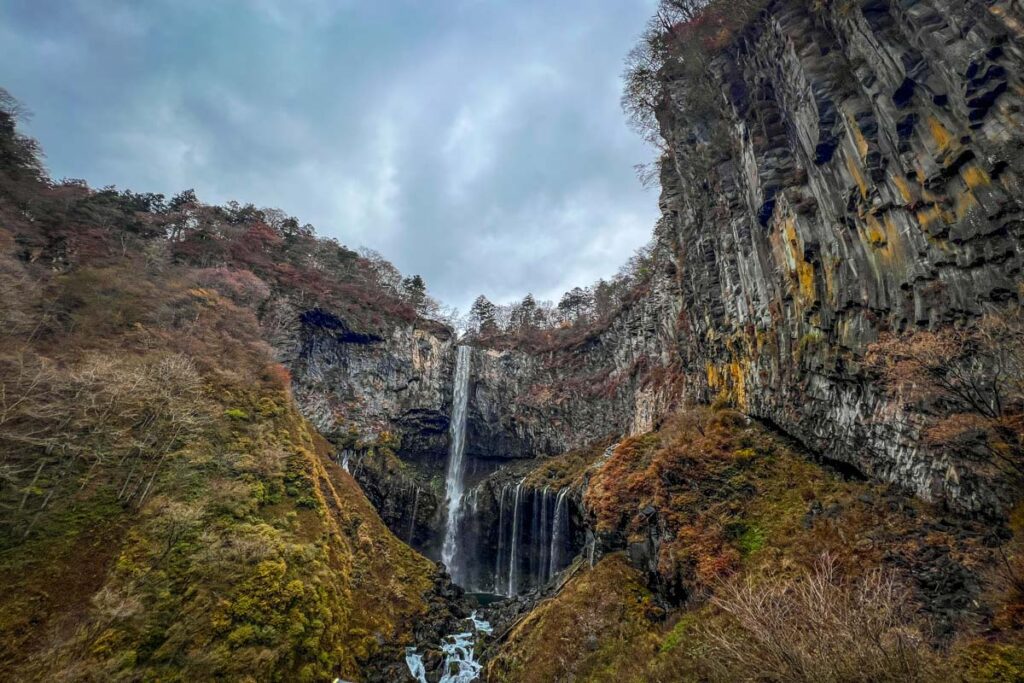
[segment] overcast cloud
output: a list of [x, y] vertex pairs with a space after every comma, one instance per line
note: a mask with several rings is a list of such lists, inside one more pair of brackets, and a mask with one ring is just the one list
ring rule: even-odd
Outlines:
[[653, 9], [654, 0], [215, 0], [8, 0], [0, 6], [0, 83], [34, 112], [28, 131], [42, 142], [52, 175], [87, 179], [88, 183], [172, 194], [190, 187], [206, 202], [237, 201], [278, 207], [348, 245], [375, 248], [407, 274], [421, 273], [435, 296], [464, 309], [479, 292], [504, 302], [531, 292], [541, 298], [555, 298], [565, 289], [611, 275], [650, 235], [656, 216], [656, 194], [642, 191], [631, 168], [654, 154], [626, 126], [619, 107], [621, 63]]

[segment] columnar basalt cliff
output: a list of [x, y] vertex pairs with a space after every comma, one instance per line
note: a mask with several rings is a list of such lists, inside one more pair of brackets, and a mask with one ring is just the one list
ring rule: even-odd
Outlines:
[[[656, 229], [655, 268], [641, 295], [606, 325], [574, 343], [542, 351], [478, 346], [472, 361], [466, 431], [467, 488], [516, 460], [561, 454], [601, 437], [644, 433], [684, 402], [726, 401], [788, 433], [814, 451], [927, 499], [965, 511], [999, 513], [1013, 495], [986, 463], [924, 444], [925, 414], [881, 385], [865, 362], [867, 350], [882, 334], [944, 328], [975, 320], [990, 305], [1015, 305], [1021, 281], [1023, 127], [1019, 11], [1009, 4], [852, 2], [818, 7], [797, 0], [770, 3], [750, 24], [724, 42], [707, 71], [718, 115], [695, 118], [688, 107], [690, 82], [670, 60], [662, 72], [664, 97], [657, 114], [666, 150], [661, 161], [662, 217]], [[440, 329], [399, 328], [390, 337], [366, 338], [323, 311], [307, 311], [285, 352], [295, 373], [300, 402], [319, 429], [340, 439], [352, 431], [365, 441], [386, 432], [399, 435], [398, 457], [411, 467], [396, 472], [365, 465], [358, 476], [394, 531], [436, 552], [454, 364], [454, 335]], [[484, 519], [500, 515], [495, 493], [485, 499]]]
[[[676, 254], [682, 302], [681, 343], [690, 395], [708, 399], [724, 391], [748, 414], [769, 419], [813, 449], [854, 465], [871, 476], [902, 485], [924, 498], [975, 511], [997, 511], [1002, 505], [1000, 489], [986, 478], [985, 469], [920, 444], [920, 417], [875, 387], [863, 367], [865, 348], [883, 332], [947, 326], [977, 317], [988, 303], [1017, 302], [1021, 279], [1022, 193], [1022, 66], [1020, 8], [1012, 3], [871, 0], [811, 6], [803, 2], [775, 2], [713, 61], [728, 104], [721, 121], [694, 121], [683, 108], [685, 81], [672, 80], [669, 65], [665, 101], [659, 117], [667, 149], [661, 173], [665, 236]], [[716, 153], [711, 142], [716, 126], [726, 131], [728, 144]]]

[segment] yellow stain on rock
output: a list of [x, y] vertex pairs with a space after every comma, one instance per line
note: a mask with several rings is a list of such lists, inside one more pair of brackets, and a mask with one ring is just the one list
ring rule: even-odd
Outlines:
[[949, 213], [943, 210], [937, 205], [934, 204], [917, 211], [915, 215], [921, 227], [925, 228], [938, 221], [949, 223], [953, 222], [952, 217]]
[[955, 215], [958, 220], [963, 220], [967, 215], [971, 211], [978, 206], [978, 202], [974, 194], [968, 190], [957, 194], [955, 200]]
[[1007, 14], [1005, 8], [997, 5], [988, 8], [989, 12], [1000, 19], [1006, 27], [1020, 38], [1024, 38], [1024, 25], [1014, 17]]
[[885, 230], [874, 215], [868, 215], [866, 218], [866, 224], [864, 231], [868, 245], [877, 249], [883, 247], [887, 244], [887, 235]]
[[845, 117], [847, 122], [847, 126], [852, 136], [858, 153], [861, 159], [866, 158], [869, 150], [869, 143], [858, 126], [855, 119], [848, 114]]
[[797, 270], [800, 293], [808, 302], [813, 302], [816, 297], [815, 277], [813, 265], [805, 261], [798, 262]]
[[814, 267], [804, 259], [803, 252], [796, 230], [795, 220], [790, 216], [785, 219], [782, 228], [789, 257], [789, 261], [797, 280], [798, 290], [802, 300], [807, 304], [813, 303], [817, 298]]
[[862, 197], [866, 198], [868, 194], [868, 185], [860, 171], [859, 165], [856, 162], [851, 156], [846, 155], [845, 161], [847, 168], [860, 191]]
[[976, 165], [972, 164], [964, 167], [961, 171], [961, 175], [968, 188], [973, 189], [991, 184], [991, 178], [985, 171]]
[[934, 116], [928, 116], [928, 124], [931, 135], [939, 150], [944, 151], [948, 150], [953, 140], [953, 136], [945, 126]]
[[913, 202], [913, 194], [906, 179], [904, 177], [897, 175], [890, 176], [890, 178], [903, 200], [908, 203]]
[[707, 380], [709, 388], [717, 392], [719, 399], [726, 399], [742, 410], [747, 409], [747, 397], [745, 387], [745, 367], [749, 363], [745, 361], [734, 361], [718, 365], [709, 362], [706, 367]]
[[884, 231], [886, 243], [884, 247], [880, 252], [884, 258], [891, 260], [901, 260], [897, 257], [902, 253], [902, 241], [898, 225], [896, 223], [892, 213], [886, 213], [883, 219]]

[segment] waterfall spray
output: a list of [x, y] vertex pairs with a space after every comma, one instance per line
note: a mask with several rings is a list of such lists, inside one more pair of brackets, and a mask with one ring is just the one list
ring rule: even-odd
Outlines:
[[458, 582], [460, 569], [457, 564], [456, 557], [458, 542], [457, 536], [463, 493], [463, 481], [466, 414], [471, 355], [471, 347], [461, 345], [457, 350], [455, 375], [453, 385], [453, 402], [450, 426], [450, 447], [446, 483], [447, 516], [445, 534], [442, 550], [442, 560], [450, 573], [454, 581]]

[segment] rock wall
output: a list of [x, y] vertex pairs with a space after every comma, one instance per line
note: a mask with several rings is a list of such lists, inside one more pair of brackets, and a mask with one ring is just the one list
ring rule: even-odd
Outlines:
[[480, 458], [518, 458], [554, 455], [585, 445], [605, 436], [640, 433], [650, 430], [679, 399], [681, 387], [668, 371], [679, 358], [676, 325], [681, 303], [674, 277], [674, 267], [667, 257], [662, 261], [663, 271], [652, 278], [645, 296], [638, 302], [626, 308], [604, 329], [596, 331], [580, 342], [540, 354], [516, 349], [479, 348], [474, 355], [468, 422], [467, 455]]
[[284, 346], [283, 359], [292, 369], [296, 396], [306, 415], [322, 433], [333, 436], [355, 431], [366, 441], [388, 432], [400, 437], [402, 452], [417, 460], [436, 461], [446, 458], [452, 381], [454, 337], [450, 331], [439, 326], [425, 326], [412, 323], [395, 326], [387, 338], [353, 332], [344, 321], [325, 311], [315, 309], [297, 314], [297, 325]]
[[[666, 150], [661, 166], [661, 219], [655, 231], [657, 268], [640, 297], [605, 328], [570, 346], [541, 353], [479, 347], [474, 351], [467, 421], [467, 487], [516, 460], [562, 453], [609, 434], [634, 434], [650, 430], [680, 402], [724, 400], [800, 439], [808, 448], [928, 499], [971, 512], [999, 512], [1011, 494], [979, 464], [921, 444], [923, 417], [883, 391], [864, 365], [865, 350], [884, 332], [939, 328], [969, 320], [990, 306], [1017, 302], [1021, 285], [1024, 142], [1021, 3], [869, 0], [819, 6], [794, 0], [770, 3], [752, 25], [733, 38], [708, 70], [724, 108], [720, 121], [694, 120], [686, 108], [687, 81], [669, 67], [659, 117]], [[431, 325], [398, 325], [387, 339], [361, 335], [323, 311], [306, 311], [282, 348], [295, 374], [297, 398], [312, 421], [327, 435], [396, 433], [402, 442], [397, 455], [411, 467], [390, 485], [386, 468], [367, 468], [378, 481], [367, 486], [396, 511], [392, 529], [416, 529], [404, 510], [440, 510], [455, 346], [453, 333]], [[425, 493], [426, 508], [417, 508], [413, 497]]]
[[668, 150], [662, 172], [662, 209], [679, 268], [682, 350], [690, 395], [707, 399], [725, 390], [746, 413], [768, 419], [815, 449], [927, 498], [972, 511], [994, 511], [1001, 507], [1003, 492], [975, 464], [920, 445], [921, 418], [881, 393], [863, 369], [864, 350], [881, 332], [940, 327], [979, 315], [987, 304], [1016, 301], [1021, 283], [1022, 189], [1022, 15], [1020, 2], [950, 2], [943, 0], [866, 1], [833, 3], [776, 2], [713, 63], [727, 106], [728, 151], [709, 163], [707, 123], [692, 121], [684, 109], [686, 81], [668, 78], [660, 122]]
[[266, 332], [280, 359], [292, 372], [295, 398], [306, 417], [337, 446], [336, 458], [352, 473], [393, 533], [433, 558], [439, 555], [438, 533], [443, 517], [443, 473], [446, 466], [455, 338], [451, 330], [426, 320], [395, 324], [386, 336], [368, 335], [352, 329], [346, 321], [322, 309], [305, 310], [288, 306], [268, 318], [279, 322]]
[[795, 437], [816, 452], [931, 500], [968, 512], [999, 513], [1015, 495], [987, 464], [921, 443], [926, 416], [889, 394], [865, 366], [865, 352], [880, 335], [964, 324], [994, 307], [1019, 304], [1024, 226], [1022, 81], [1024, 21], [1020, 2], [870, 1], [818, 5], [795, 0], [772, 3], [715, 58], [710, 70], [723, 109], [721, 120], [696, 119], [686, 110], [688, 81], [670, 66], [664, 75], [665, 101], [658, 115], [666, 150], [662, 163], [661, 220], [655, 231], [659, 266], [644, 297], [582, 344], [539, 355], [516, 350], [480, 352], [475, 370], [477, 389], [470, 405], [470, 450], [477, 455], [527, 456], [562, 452], [606, 434], [645, 432], [679, 402], [725, 399]]

